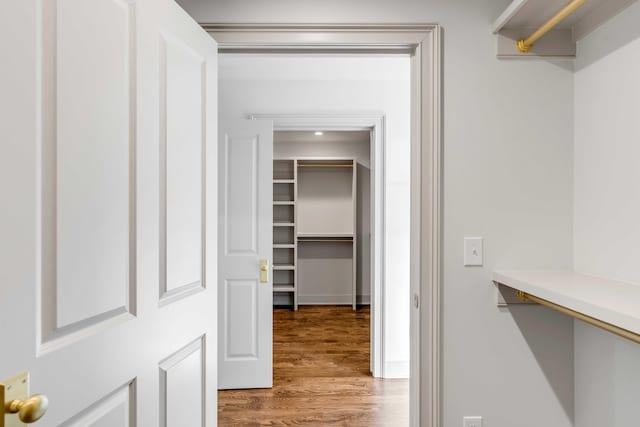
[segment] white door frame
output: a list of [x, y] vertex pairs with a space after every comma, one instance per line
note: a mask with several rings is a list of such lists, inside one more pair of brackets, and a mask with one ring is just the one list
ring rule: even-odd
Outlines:
[[384, 234], [385, 230], [384, 213], [385, 189], [384, 183], [385, 159], [385, 118], [383, 114], [369, 113], [356, 114], [350, 112], [343, 114], [250, 114], [249, 119], [270, 120], [274, 122], [274, 131], [371, 131], [370, 143], [371, 151], [370, 159], [371, 175], [371, 245], [370, 249], [371, 269], [371, 318], [370, 341], [371, 353], [370, 368], [374, 377], [385, 377], [384, 330], [384, 301], [383, 296], [385, 291], [384, 278], [384, 265], [385, 257]]
[[328, 52], [357, 53], [411, 53], [412, 93], [411, 126], [411, 236], [411, 346], [410, 417], [412, 426], [440, 427], [441, 423], [441, 251], [441, 176], [442, 158], [441, 135], [441, 29], [437, 24], [379, 25], [355, 24], [322, 25], [296, 24], [224, 24], [206, 23], [202, 25], [217, 42], [222, 53], [278, 52], [301, 53], [324, 53]]

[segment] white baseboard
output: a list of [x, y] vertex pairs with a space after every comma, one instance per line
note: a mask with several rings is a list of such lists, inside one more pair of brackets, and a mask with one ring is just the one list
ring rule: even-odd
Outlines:
[[[299, 304], [306, 305], [351, 305], [351, 295], [343, 295], [341, 296], [299, 296]], [[273, 304], [279, 306], [292, 304], [292, 296], [285, 294], [275, 294], [273, 298]], [[357, 295], [356, 301], [358, 305], [371, 305], [371, 300], [370, 295]]]
[[298, 303], [302, 305], [348, 305], [352, 303], [352, 295], [348, 294], [349, 295], [298, 295]]
[[394, 379], [408, 379], [410, 376], [410, 360], [404, 361], [386, 361], [383, 368], [384, 374], [383, 378]]
[[[352, 302], [352, 295], [300, 295], [298, 297], [298, 303], [301, 305], [350, 305]], [[370, 305], [370, 295], [357, 295], [356, 300], [357, 304], [364, 305]]]

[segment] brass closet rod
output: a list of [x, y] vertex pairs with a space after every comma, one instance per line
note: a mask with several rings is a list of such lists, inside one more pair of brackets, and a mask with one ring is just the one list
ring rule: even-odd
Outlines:
[[525, 53], [529, 51], [535, 42], [547, 33], [582, 5], [587, 0], [571, 0], [558, 12], [554, 16], [541, 26], [533, 33], [525, 39], [519, 39], [516, 44], [519, 51]]
[[626, 339], [634, 342], [640, 344], [640, 335], [625, 329], [581, 313], [560, 305], [556, 304], [544, 299], [534, 296], [522, 291], [517, 291], [518, 298], [523, 301], [531, 301], [548, 307], [564, 314], [585, 322]]

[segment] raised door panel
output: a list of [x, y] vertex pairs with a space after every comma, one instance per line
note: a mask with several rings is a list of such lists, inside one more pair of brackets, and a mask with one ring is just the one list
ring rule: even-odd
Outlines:
[[178, 40], [168, 35], [163, 35], [161, 42], [161, 193], [161, 299], [166, 300], [189, 294], [204, 287], [202, 270], [204, 253], [204, 217], [203, 188], [204, 170], [203, 161], [204, 157], [205, 87], [206, 66], [203, 58]]
[[226, 280], [225, 284], [224, 343], [225, 352], [224, 357], [225, 361], [244, 360], [256, 360], [258, 356], [258, 308], [257, 293], [258, 282], [254, 280]]
[[82, 0], [60, 0], [56, 2], [43, 2], [42, 42], [42, 112], [40, 204], [41, 208], [41, 322], [40, 339], [44, 342], [85, 329], [109, 319], [135, 312], [132, 297], [135, 293], [135, 79], [135, 4], [121, 0], [103, 0], [90, 3]]
[[226, 175], [224, 179], [225, 184], [224, 193], [226, 210], [225, 214], [224, 255], [235, 256], [257, 255], [258, 251], [258, 170], [258, 145], [259, 135], [245, 136], [236, 136], [226, 134], [223, 142], [224, 146], [225, 171]]
[[116, 390], [103, 398], [60, 426], [61, 427], [126, 427], [135, 426], [135, 381]]
[[161, 398], [160, 407], [160, 423], [161, 427], [204, 426], [205, 421], [203, 401], [205, 394], [205, 376], [203, 346], [204, 336], [184, 347], [160, 363], [161, 387], [160, 394]]

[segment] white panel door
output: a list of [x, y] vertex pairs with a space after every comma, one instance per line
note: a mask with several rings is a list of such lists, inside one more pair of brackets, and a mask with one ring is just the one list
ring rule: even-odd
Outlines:
[[[267, 388], [272, 386], [272, 285], [271, 269], [273, 212], [272, 208], [273, 182], [273, 123], [269, 121], [247, 121], [233, 123], [221, 123], [219, 145], [220, 154], [219, 245], [219, 346], [218, 367], [219, 377], [218, 388], [223, 389], [254, 388]], [[260, 260], [267, 260], [269, 264], [267, 281], [260, 279]]]
[[0, 320], [3, 330], [0, 382], [27, 370], [31, 375], [31, 392], [48, 395], [51, 407], [37, 426], [156, 426], [183, 427], [216, 425], [217, 307], [217, 44], [173, 0], [7, 0], [0, 7], [0, 52], [4, 61], [0, 73]]

